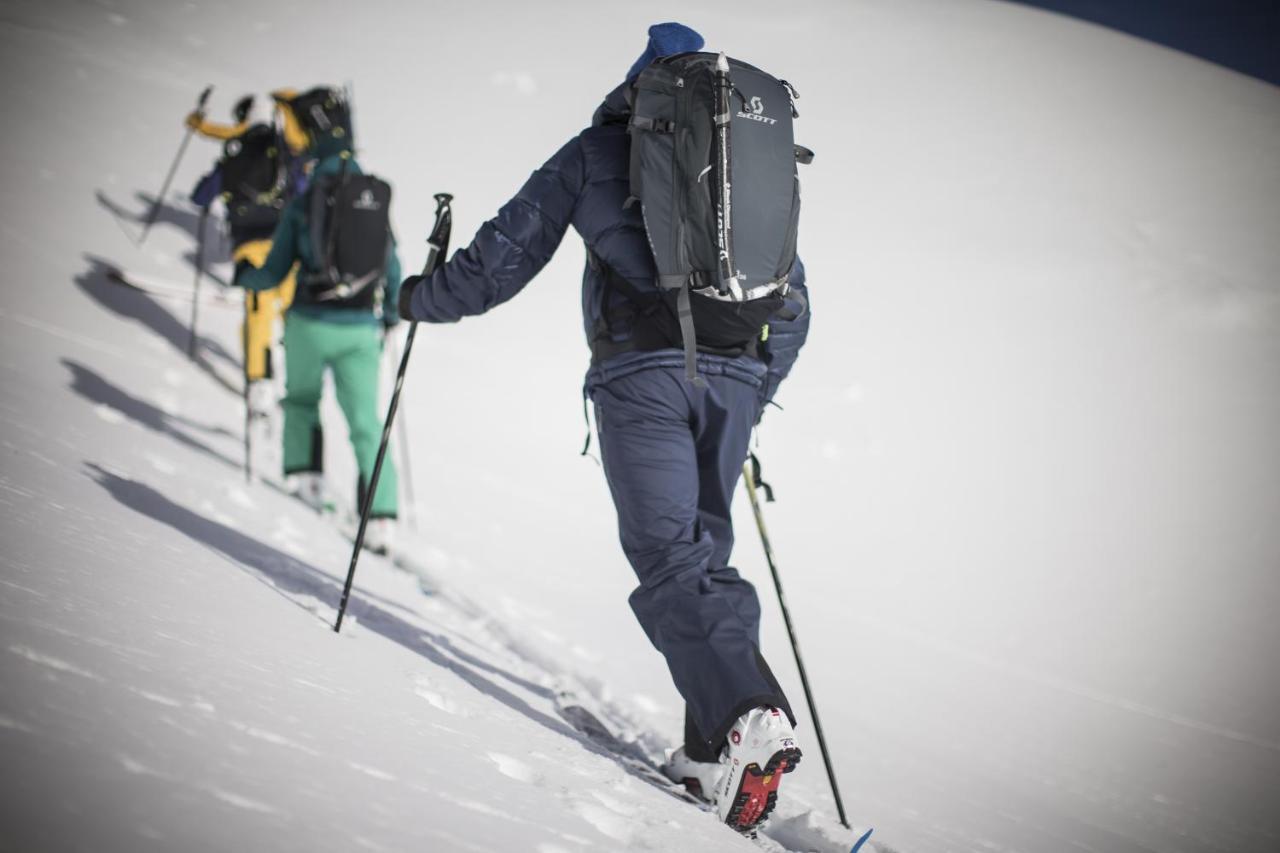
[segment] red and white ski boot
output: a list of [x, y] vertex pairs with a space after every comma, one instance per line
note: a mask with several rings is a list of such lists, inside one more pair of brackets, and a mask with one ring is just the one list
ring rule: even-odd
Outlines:
[[726, 771], [716, 790], [715, 802], [721, 820], [739, 832], [751, 833], [766, 820], [774, 808], [783, 774], [791, 772], [799, 763], [801, 752], [794, 739], [794, 731], [787, 717], [777, 708], [761, 707], [752, 710], [738, 719], [729, 732], [726, 747], [721, 759]]

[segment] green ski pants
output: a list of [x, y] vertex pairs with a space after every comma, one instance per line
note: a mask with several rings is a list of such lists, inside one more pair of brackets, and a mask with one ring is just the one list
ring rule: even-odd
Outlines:
[[[284, 338], [286, 373], [286, 394], [282, 402], [284, 413], [283, 444], [284, 474], [323, 470], [323, 452], [319, 410], [325, 369], [332, 369], [337, 402], [345, 416], [360, 475], [356, 489], [358, 510], [375, 464], [382, 431], [382, 414], [379, 408], [379, 374], [382, 350], [377, 327], [373, 324], [331, 322], [292, 312], [286, 314]], [[370, 517], [395, 517], [397, 513], [397, 475], [389, 453], [384, 462]]]

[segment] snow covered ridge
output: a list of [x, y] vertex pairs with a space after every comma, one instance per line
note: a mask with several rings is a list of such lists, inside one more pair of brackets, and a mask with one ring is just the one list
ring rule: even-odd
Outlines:
[[[432, 584], [375, 558], [361, 565], [350, 636], [327, 627], [348, 553], [346, 539], [266, 484], [242, 484], [236, 300], [202, 314], [201, 360], [186, 362], [188, 304], [123, 291], [103, 279], [107, 263], [183, 288], [190, 282], [195, 216], [173, 195], [141, 252], [129, 240], [179, 141], [181, 116], [204, 85], [215, 83], [214, 111], [274, 85], [354, 80], [362, 158], [396, 184], [394, 215], [407, 269], [418, 266], [435, 190], [456, 193], [456, 245], [578, 127], [639, 49], [649, 13], [564, 3], [553, 34], [541, 7], [472, 3], [421, 11], [382, 0], [362, 2], [344, 68], [313, 47], [350, 8], [123, 3], [111, 7], [26, 3], [8, 9], [0, 26], [0, 89], [14, 114], [3, 165], [0, 318], [0, 850], [428, 849], [433, 850], [750, 850], [749, 845], [580, 734], [563, 715], [565, 690], [647, 758], [679, 730], [680, 703], [624, 605], [631, 584], [597, 468], [577, 459], [583, 355], [576, 303], [581, 257], [571, 240], [522, 297], [478, 323], [421, 334], [404, 401], [413, 428], [455, 442], [417, 458], [422, 540], [408, 544]], [[800, 3], [787, 24], [815, 168], [807, 177], [802, 250], [815, 290], [815, 335], [764, 429], [764, 456], [781, 499], [769, 519], [851, 815], [899, 850], [1272, 851], [1280, 829], [1265, 792], [1280, 788], [1276, 702], [1277, 400], [1280, 98], [1272, 88], [1084, 26], [1002, 3]], [[798, 769], [766, 843], [807, 850], [832, 813], [818, 761]], [[748, 59], [775, 45], [773, 10], [741, 5], [691, 22]], [[743, 516], [737, 562], [759, 584], [769, 584]], [[215, 153], [193, 144], [174, 187], [187, 189]], [[787, 662], [785, 638], [766, 600], [765, 654]], [[552, 45], [583, 27], [572, 69]], [[500, 72], [469, 73], [481, 42]], [[225, 253], [211, 247], [215, 275], [226, 279]], [[334, 487], [351, 481], [335, 451]]]

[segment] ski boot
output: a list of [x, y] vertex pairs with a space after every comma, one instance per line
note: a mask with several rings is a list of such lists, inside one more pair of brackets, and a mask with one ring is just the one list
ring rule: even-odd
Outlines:
[[263, 378], [249, 383], [247, 398], [250, 417], [254, 419], [266, 420], [272, 417], [278, 409], [279, 402], [276, 391], [271, 380]]
[[395, 522], [393, 518], [382, 517], [369, 519], [365, 531], [362, 547], [374, 553], [383, 556], [388, 556], [394, 543]]
[[328, 500], [323, 474], [319, 472], [309, 472], [300, 472], [290, 475], [288, 486], [291, 494], [318, 513], [324, 513], [333, 511], [333, 504]]
[[729, 732], [727, 744], [720, 760], [725, 769], [715, 790], [715, 802], [720, 819], [734, 829], [745, 834], [753, 834], [756, 828], [766, 820], [776, 804], [777, 794], [783, 775], [794, 770], [802, 755], [795, 742], [793, 728], [785, 715], [777, 708], [761, 707], [752, 710], [738, 719]]

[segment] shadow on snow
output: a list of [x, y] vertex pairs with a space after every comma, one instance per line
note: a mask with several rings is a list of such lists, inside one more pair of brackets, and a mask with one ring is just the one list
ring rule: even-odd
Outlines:
[[[272, 588], [296, 606], [307, 608], [293, 596], [304, 596], [336, 605], [343, 589], [340, 580], [301, 560], [226, 525], [200, 515], [176, 503], [148, 485], [113, 473], [91, 462], [86, 462], [87, 474], [122, 505], [170, 527], [219, 554]], [[462, 650], [448, 638], [412, 624], [394, 610], [409, 612], [404, 606], [357, 589], [353, 590], [347, 611], [363, 629], [376, 633], [460, 677], [474, 689], [556, 734], [570, 738], [591, 752], [611, 760], [633, 777], [662, 790], [663, 786], [636, 770], [614, 752], [595, 743], [589, 735], [536, 708], [495, 681], [498, 677], [544, 698], [553, 698], [554, 692]]]
[[108, 406], [148, 429], [171, 437], [183, 445], [215, 459], [236, 470], [242, 469], [242, 463], [222, 453], [188, 434], [187, 429], [234, 438], [240, 437], [225, 428], [205, 426], [182, 416], [170, 414], [148, 402], [134, 397], [84, 365], [64, 357], [61, 362], [71, 373], [71, 390], [93, 403]]
[[[141, 229], [156, 200], [156, 196], [140, 191], [135, 193], [135, 197], [142, 207], [141, 212], [131, 212], [105, 194], [101, 189], [95, 192], [95, 198], [100, 207], [110, 213], [129, 239], [136, 244], [141, 234]], [[222, 285], [228, 284], [207, 270], [209, 265], [229, 262], [231, 258], [231, 246], [218, 217], [211, 215], [206, 219], [204, 233], [204, 256], [205, 274]], [[186, 233], [193, 241], [198, 241], [200, 236], [200, 216], [197, 210], [161, 202], [158, 209], [155, 224], [170, 225]], [[184, 251], [182, 258], [193, 271], [196, 263], [196, 249]], [[136, 225], [136, 231], [130, 229]]]
[[[186, 357], [190, 339], [190, 329], [148, 294], [116, 284], [109, 279], [108, 273], [116, 266], [96, 256], [85, 255], [90, 268], [73, 279], [76, 286], [94, 301], [117, 315], [137, 321], [160, 336], [172, 347]], [[239, 374], [240, 360], [229, 353], [215, 340], [199, 335], [197, 343], [195, 365], [230, 392], [240, 395], [241, 388], [216, 370], [206, 357], [206, 353], [229, 365], [235, 365]]]

